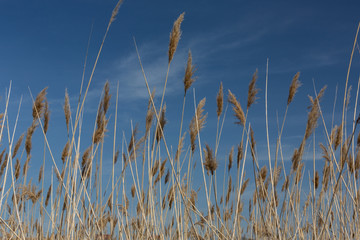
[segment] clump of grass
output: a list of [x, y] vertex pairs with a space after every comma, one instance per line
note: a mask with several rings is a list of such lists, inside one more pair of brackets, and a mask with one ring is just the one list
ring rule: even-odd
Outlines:
[[[201, 137], [208, 115], [205, 110], [206, 98], [202, 98], [197, 104], [194, 90], [194, 115], [189, 124], [189, 130], [183, 131], [186, 95], [196, 80], [192, 54], [189, 50], [184, 77], [184, 94], [178, 140], [174, 154], [165, 131], [166, 117], [165, 91], [168, 75], [165, 80], [160, 106], [155, 105], [155, 93], [151, 91], [144, 72], [144, 79], [149, 95], [143, 135], [139, 125], [129, 127], [130, 138], [122, 137], [121, 146], [117, 146], [117, 95], [115, 109], [111, 108], [112, 97], [110, 83], [105, 83], [88, 146], [83, 146], [82, 132], [89, 129], [82, 129], [82, 119], [84, 115], [84, 104], [104, 41], [100, 47], [85, 93], [81, 92], [76, 112], [71, 113], [69, 93], [65, 91], [64, 110], [67, 139], [61, 152], [54, 153], [48, 141], [48, 130], [50, 122], [50, 107], [46, 98], [47, 88], [42, 89], [33, 102], [32, 121], [26, 131], [16, 139], [10, 134], [7, 107], [0, 116], [1, 121], [0, 186], [1, 190], [0, 207], [0, 236], [5, 239], [240, 239], [360, 239], [359, 218], [360, 192], [359, 188], [360, 154], [360, 134], [357, 130], [360, 118], [355, 118], [357, 109], [355, 104], [352, 128], [344, 119], [328, 133], [327, 122], [323, 115], [320, 101], [325, 93], [325, 87], [309, 99], [310, 105], [303, 138], [293, 154], [290, 168], [286, 169], [281, 138], [283, 133], [287, 112], [300, 86], [300, 73], [296, 73], [291, 82], [287, 102], [284, 98], [285, 115], [277, 137], [275, 160], [269, 155], [269, 164], [264, 164], [258, 156], [255, 135], [256, 129], [249, 118], [250, 108], [258, 98], [259, 90], [256, 86], [258, 71], [254, 73], [248, 86], [248, 95], [245, 113], [234, 93], [228, 89], [228, 98], [238, 125], [243, 129], [237, 138], [241, 140], [228, 148], [228, 161], [222, 161], [218, 151], [222, 137], [222, 130], [227, 112], [224, 108], [224, 88], [221, 82], [216, 99], [217, 126], [215, 147], [202, 143]], [[315, 155], [318, 142], [313, 141], [313, 170], [308, 170], [303, 157], [308, 148], [310, 137], [314, 137], [321, 118], [325, 134], [325, 142], [319, 144], [323, 157], [322, 169], [315, 169]], [[39, 143], [31, 141], [36, 130], [44, 139], [43, 162], [39, 170], [37, 184], [32, 182], [31, 163], [32, 154], [38, 156]], [[174, 23], [170, 36], [168, 56], [168, 72], [178, 46], [181, 34], [180, 26], [184, 19], [184, 12]], [[351, 102], [349, 87], [345, 87], [343, 115], [349, 111]], [[112, 168], [108, 182], [104, 181], [103, 163], [110, 160]], [[104, 39], [117, 15], [122, 1], [119, 1], [113, 10]], [[218, 182], [218, 171], [224, 166], [223, 183]], [[110, 115], [115, 114], [114, 127], [109, 126]], [[246, 165], [251, 151], [252, 169]], [[189, 145], [184, 138], [188, 132], [190, 139]], [[309, 186], [303, 183], [308, 174]], [[196, 167], [196, 162], [200, 162], [201, 172]], [[113, 135], [113, 142], [107, 140], [109, 135]], [[109, 155], [107, 145], [113, 148]], [[233, 169], [234, 160], [236, 164], [236, 174]], [[203, 184], [197, 183], [202, 176]]]

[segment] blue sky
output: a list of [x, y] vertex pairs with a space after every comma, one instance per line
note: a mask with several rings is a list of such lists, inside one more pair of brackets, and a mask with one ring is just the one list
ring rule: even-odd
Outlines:
[[[284, 155], [291, 156], [294, 148], [299, 145], [305, 129], [308, 101], [307, 95], [314, 95], [313, 79], [318, 90], [327, 83], [328, 87], [321, 105], [330, 126], [335, 92], [338, 85], [338, 100], [343, 98], [347, 68], [358, 23], [360, 5], [359, 1], [244, 1], [153, 1], [129, 0], [124, 2], [106, 40], [94, 77], [85, 107], [90, 118], [88, 127], [93, 123], [102, 88], [106, 80], [110, 81], [114, 98], [117, 81], [120, 85], [119, 130], [119, 140], [123, 131], [129, 139], [130, 121], [143, 123], [148, 97], [136, 55], [133, 38], [136, 38], [143, 64], [151, 86], [161, 92], [167, 65], [167, 51], [170, 32], [174, 21], [180, 13], [186, 12], [182, 28], [183, 33], [171, 67], [166, 97], [168, 125], [165, 130], [171, 144], [175, 149], [183, 94], [183, 80], [188, 50], [192, 51], [197, 79], [193, 86], [196, 90], [197, 101], [207, 96], [207, 103], [205, 109], [209, 114], [206, 128], [202, 135], [202, 140], [214, 146], [216, 129], [216, 96], [220, 82], [223, 82], [225, 93], [229, 88], [237, 96], [244, 108], [246, 104], [248, 84], [254, 71], [258, 69], [259, 76], [257, 86], [261, 89], [257, 103], [250, 109], [249, 120], [254, 128], [259, 158], [265, 160], [266, 143], [264, 113], [265, 75], [267, 58], [269, 58], [269, 82], [268, 93], [271, 146], [275, 146], [277, 129], [277, 113], [281, 122], [285, 110], [289, 85], [296, 72], [301, 71], [300, 79], [302, 86], [290, 107], [284, 134]], [[88, 78], [109, 19], [116, 1], [103, 0], [25, 1], [0, 0], [0, 72], [1, 106], [4, 106], [5, 89], [12, 83], [10, 119], [14, 119], [21, 95], [23, 99], [19, 125], [16, 136], [20, 136], [31, 122], [29, 87], [34, 96], [47, 85], [51, 112], [49, 140], [54, 149], [60, 151], [67, 140], [63, 133], [66, 129], [62, 110], [65, 87], [69, 93], [72, 107], [76, 106], [89, 34], [93, 25], [85, 81]], [[234, 120], [229, 107], [220, 148], [219, 159], [225, 159], [232, 146], [238, 144], [242, 129], [233, 124]], [[355, 52], [349, 82], [356, 90], [360, 66], [359, 48]], [[191, 89], [187, 99], [185, 122], [185, 130], [193, 114], [193, 98]], [[320, 139], [325, 133], [321, 124], [317, 133]], [[337, 102], [336, 111], [340, 111], [341, 102]]]

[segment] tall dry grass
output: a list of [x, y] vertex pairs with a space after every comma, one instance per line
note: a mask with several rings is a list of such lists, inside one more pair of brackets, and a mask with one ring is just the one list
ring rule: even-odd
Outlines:
[[[360, 239], [359, 223], [360, 195], [359, 184], [360, 154], [360, 135], [357, 129], [360, 119], [357, 112], [358, 84], [353, 115], [352, 124], [347, 124], [345, 117], [349, 112], [350, 97], [348, 84], [349, 73], [345, 83], [342, 119], [338, 126], [327, 126], [321, 108], [321, 99], [325, 93], [326, 86], [310, 98], [310, 106], [303, 138], [291, 157], [291, 167], [286, 170], [283, 156], [282, 138], [288, 110], [300, 86], [300, 74], [296, 73], [290, 83], [288, 98], [284, 98], [285, 112], [276, 142], [275, 156], [271, 156], [268, 130], [267, 97], [268, 79], [266, 75], [265, 100], [268, 163], [259, 162], [255, 134], [248, 117], [259, 93], [257, 69], [249, 82], [246, 112], [233, 92], [228, 89], [227, 104], [224, 110], [224, 90], [221, 82], [216, 100], [217, 108], [216, 142], [214, 147], [203, 143], [201, 136], [208, 116], [205, 111], [206, 97], [198, 102], [193, 90], [194, 112], [190, 123], [184, 123], [185, 105], [189, 90], [196, 79], [191, 51], [189, 51], [184, 78], [184, 93], [178, 139], [174, 154], [165, 134], [166, 120], [165, 96], [169, 70], [181, 36], [181, 24], [184, 19], [184, 13], [175, 21], [170, 36], [167, 73], [160, 103], [158, 107], [148, 82], [135, 41], [135, 46], [149, 97], [144, 133], [139, 136], [139, 126], [130, 126], [131, 136], [128, 140], [124, 135], [119, 141], [117, 134], [118, 90], [114, 99], [110, 92], [110, 85], [106, 81], [95, 118], [89, 146], [83, 146], [81, 136], [86, 129], [82, 129], [85, 101], [102, 48], [111, 25], [115, 19], [122, 1], [119, 1], [113, 11], [88, 82], [84, 91], [82, 81], [76, 111], [71, 113], [69, 96], [65, 90], [64, 112], [67, 135], [67, 140], [61, 152], [54, 153], [46, 137], [51, 120], [46, 87], [33, 100], [32, 120], [25, 134], [14, 140], [18, 117], [13, 132], [10, 132], [8, 113], [11, 85], [6, 95], [5, 106], [1, 115], [1, 131], [0, 172], [1, 180], [0, 217], [0, 234], [3, 239], [254, 239]], [[219, 162], [217, 158], [224, 124], [228, 105], [232, 107], [236, 123], [242, 130], [237, 148], [231, 147], [227, 163]], [[322, 169], [315, 169], [315, 154], [312, 169], [306, 169], [303, 158], [309, 138], [316, 136], [314, 131], [319, 125], [325, 133], [326, 141], [312, 145], [314, 154], [319, 148], [323, 153], [324, 164]], [[32, 137], [35, 131], [40, 131], [44, 141], [44, 155], [37, 181], [29, 177], [29, 166], [32, 160]], [[103, 168], [104, 161], [109, 161], [104, 155], [104, 145], [112, 146], [111, 173], [108, 180]], [[217, 178], [218, 166], [226, 164], [222, 181]], [[45, 164], [53, 166], [50, 179], [45, 179]], [[113, 133], [108, 131], [109, 114], [114, 115]], [[245, 163], [250, 161], [252, 165], [250, 176], [245, 176]], [[249, 203], [243, 200], [245, 191], [253, 193]], [[349, 66], [349, 72], [357, 40], [358, 27]], [[194, 181], [201, 181], [201, 188], [196, 190]], [[309, 186], [302, 184], [308, 175], [310, 179]], [[109, 112], [109, 106], [115, 103], [114, 113]], [[248, 189], [250, 182], [254, 183], [254, 189]], [[50, 153], [50, 159], [45, 158], [45, 152]], [[112, 136], [109, 144], [105, 135]], [[186, 144], [187, 135], [191, 144]], [[120, 141], [123, 147], [118, 149]]]

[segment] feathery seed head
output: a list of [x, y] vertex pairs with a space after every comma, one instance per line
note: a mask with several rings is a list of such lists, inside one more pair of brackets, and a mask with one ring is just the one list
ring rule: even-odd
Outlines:
[[235, 95], [229, 90], [228, 91], [228, 100], [233, 106], [234, 115], [238, 120], [239, 121], [235, 123], [242, 125], [243, 127], [246, 121], [244, 113], [240, 104], [237, 100]]
[[217, 117], [219, 118], [222, 112], [223, 108], [223, 85], [221, 81], [220, 85], [219, 90], [217, 97]]
[[287, 104], [288, 106], [291, 103], [298, 89], [301, 85], [301, 82], [299, 80], [300, 72], [297, 72], [293, 78], [293, 79], [290, 86], [289, 91], [288, 99]]
[[258, 93], [259, 89], [257, 89], [255, 85], [256, 83], [258, 70], [256, 69], [255, 73], [253, 74], [252, 79], [249, 85], [248, 94], [247, 105], [247, 109], [249, 109], [252, 104], [255, 103], [256, 99], [257, 99], [256, 94]]
[[169, 57], [168, 62], [169, 63], [172, 61], [173, 57], [178, 45], [181, 35], [181, 31], [180, 27], [182, 22], [184, 18], [184, 14], [186, 13], [182, 13], [173, 24], [173, 28], [170, 35], [169, 49], [168, 52]]
[[205, 168], [209, 173], [210, 171], [212, 176], [217, 168], [218, 164], [213, 154], [213, 152], [211, 148], [210, 148], [208, 144], [206, 144], [206, 148], [204, 149], [205, 157], [204, 166]]
[[37, 96], [33, 105], [33, 109], [32, 107], [33, 113], [32, 111], [33, 121], [34, 121], [39, 118], [40, 119], [43, 113], [44, 109], [44, 102], [46, 98], [47, 91], [47, 87], [45, 87]]
[[192, 64], [192, 55], [190, 49], [188, 55], [187, 65], [185, 73], [184, 82], [184, 95], [185, 93], [185, 96], [187, 91], [195, 80], [195, 78], [193, 78], [193, 75], [195, 72], [196, 71], [193, 65]]
[[70, 104], [69, 97], [67, 89], [65, 89], [64, 111], [66, 124], [68, 133], [69, 131], [69, 127], [71, 112], [70, 108]]

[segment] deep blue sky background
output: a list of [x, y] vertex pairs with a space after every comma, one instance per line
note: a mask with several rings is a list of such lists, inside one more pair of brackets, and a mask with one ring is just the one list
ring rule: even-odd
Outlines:
[[[314, 95], [313, 79], [318, 92], [323, 85], [329, 85], [321, 105], [330, 129], [335, 90], [339, 87], [335, 112], [341, 112], [347, 68], [358, 23], [360, 1], [275, 1], [151, 1], [129, 0], [124, 2], [106, 40], [93, 80], [85, 107], [88, 115], [85, 115], [84, 128], [83, 149], [88, 146], [87, 136], [91, 133], [101, 90], [106, 80], [110, 81], [114, 98], [117, 81], [120, 85], [118, 133], [119, 147], [123, 130], [129, 141], [130, 121], [143, 123], [148, 97], [136, 55], [133, 40], [135, 36], [151, 87], [155, 87], [160, 95], [166, 71], [169, 35], [174, 21], [181, 12], [186, 12], [182, 26], [183, 34], [171, 67], [166, 97], [168, 123], [166, 130], [168, 144], [176, 148], [183, 93], [183, 79], [188, 49], [192, 50], [194, 63], [197, 69], [195, 87], [197, 101], [207, 96], [207, 104], [205, 109], [209, 114], [206, 128], [202, 134], [202, 141], [214, 146], [216, 127], [216, 96], [220, 82], [223, 82], [225, 94], [229, 88], [239, 99], [244, 108], [246, 104], [248, 83], [257, 68], [259, 76], [257, 86], [261, 89], [257, 103], [250, 109], [249, 120], [254, 129], [259, 160], [266, 161], [265, 109], [264, 104], [266, 61], [269, 57], [269, 116], [270, 136], [273, 156], [277, 130], [277, 113], [281, 121], [285, 110], [289, 85], [295, 73], [299, 71], [302, 85], [289, 110], [283, 138], [284, 160], [289, 161], [293, 151], [300, 143], [306, 124], [308, 100], [307, 95]], [[0, 72], [1, 106], [4, 107], [5, 90], [12, 80], [10, 122], [15, 119], [17, 106], [22, 95], [23, 101], [18, 129], [15, 136], [20, 136], [31, 123], [31, 100], [28, 87], [34, 96], [47, 85], [51, 112], [49, 140], [54, 152], [59, 156], [66, 141], [66, 128], [62, 110], [65, 87], [70, 94], [72, 108], [76, 106], [89, 34], [93, 24], [85, 81], [87, 80], [113, 8], [117, 1], [82, 0], [48, 1], [41, 0], [26, 1], [0, 0]], [[234, 120], [230, 107], [226, 117], [218, 158], [221, 163], [219, 168], [223, 169], [225, 160], [232, 146], [238, 144], [242, 128], [233, 124]], [[356, 90], [360, 66], [359, 47], [355, 52], [349, 82]], [[193, 114], [193, 98], [191, 89], [187, 99], [185, 122], [185, 131]], [[319, 124], [317, 139], [324, 137], [323, 125]], [[34, 162], [31, 169], [37, 169], [38, 164]], [[354, 101], [352, 101], [349, 114], [353, 111]], [[107, 141], [112, 142], [111, 130]], [[339, 125], [339, 115], [335, 119]], [[311, 155], [311, 145], [307, 153]], [[316, 158], [322, 157], [320, 151]], [[352, 94], [354, 100], [355, 90]]]

